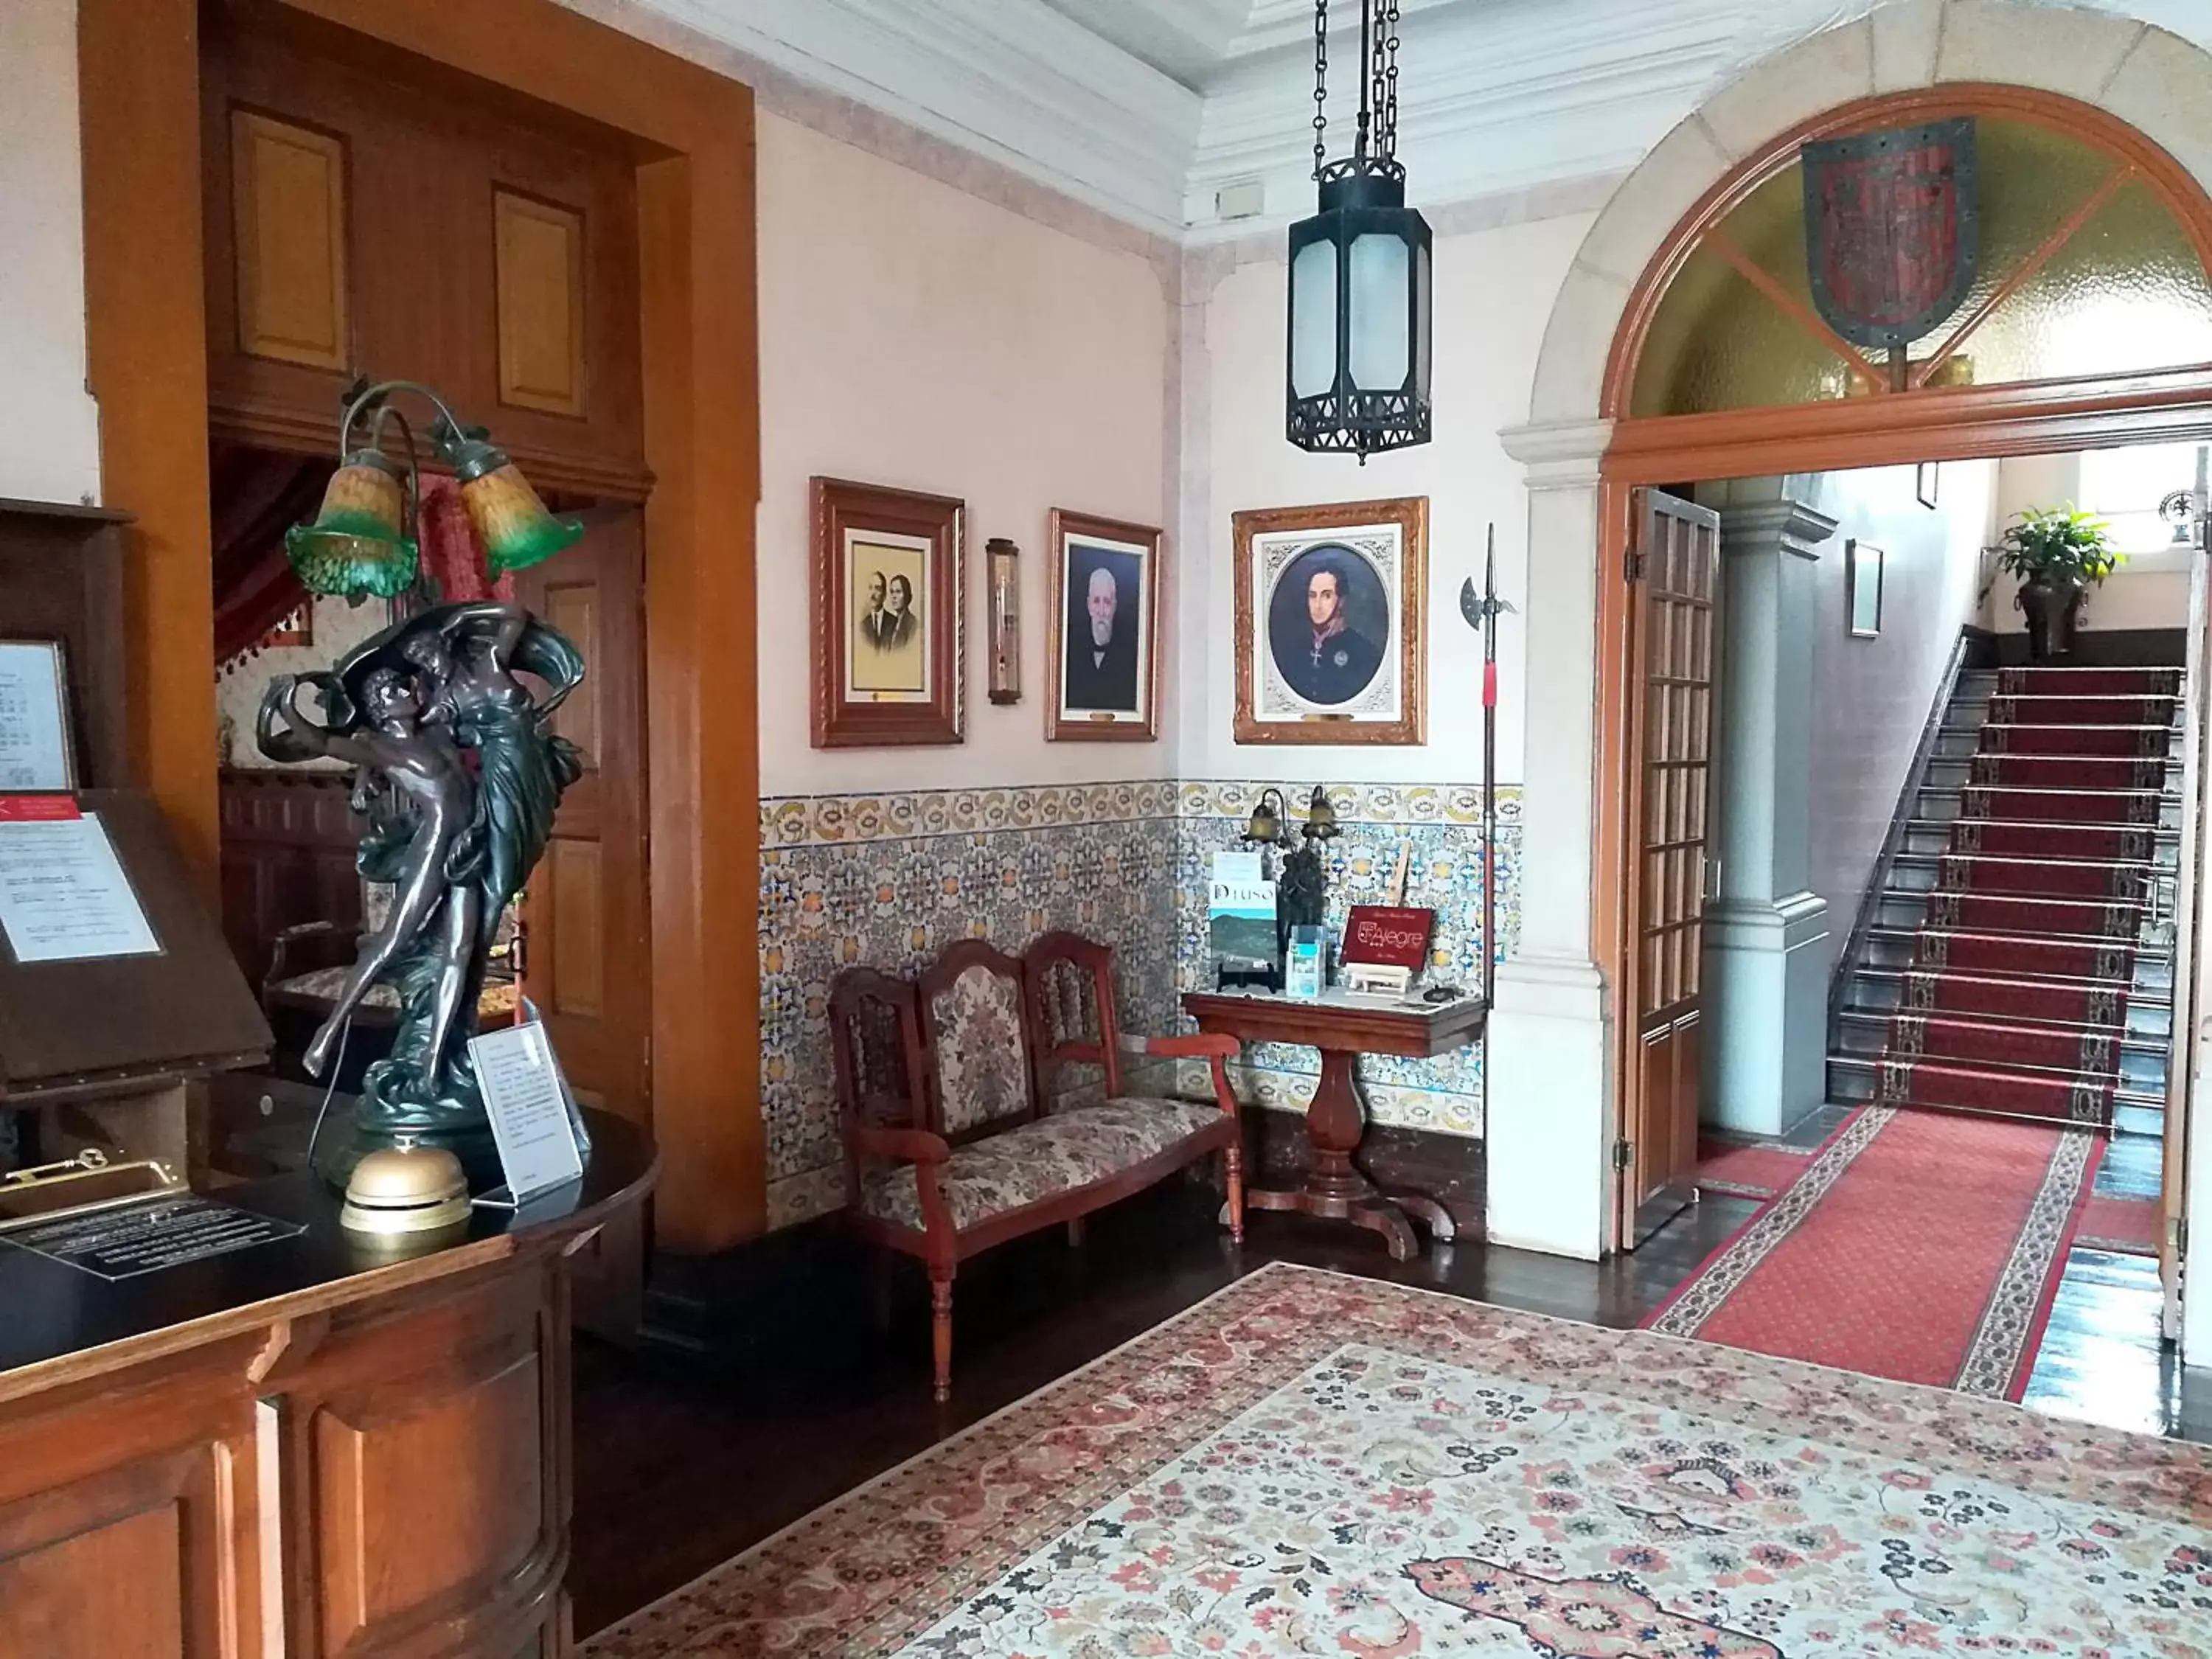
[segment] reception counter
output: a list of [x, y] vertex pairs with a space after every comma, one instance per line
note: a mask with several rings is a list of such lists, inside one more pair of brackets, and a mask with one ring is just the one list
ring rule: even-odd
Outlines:
[[651, 1143], [622, 1120], [588, 1113], [595, 1152], [583, 1182], [513, 1213], [477, 1210], [463, 1235], [406, 1260], [378, 1254], [338, 1226], [338, 1198], [304, 1172], [246, 1182], [210, 1195], [305, 1231], [206, 1260], [114, 1279], [0, 1243], [0, 1659], [552, 1659], [570, 1650], [564, 1593], [569, 1510], [568, 1286], [572, 1260], [643, 1202], [658, 1170]]

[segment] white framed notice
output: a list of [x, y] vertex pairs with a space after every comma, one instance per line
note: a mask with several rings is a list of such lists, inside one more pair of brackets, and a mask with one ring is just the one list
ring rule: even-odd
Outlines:
[[97, 814], [78, 812], [71, 802], [53, 802], [67, 811], [19, 818], [0, 811], [0, 932], [18, 963], [57, 963], [160, 953], [161, 947]]
[[472, 1037], [469, 1046], [505, 1177], [504, 1189], [478, 1201], [517, 1206], [535, 1195], [581, 1177], [584, 1158], [573, 1127], [566, 1086], [544, 1024], [532, 1021]]
[[74, 790], [76, 785], [64, 649], [58, 640], [0, 640], [0, 793]]

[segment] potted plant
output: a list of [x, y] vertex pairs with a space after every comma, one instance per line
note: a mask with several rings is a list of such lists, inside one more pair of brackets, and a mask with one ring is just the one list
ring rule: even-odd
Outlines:
[[2014, 602], [2027, 618], [2031, 660], [2041, 660], [2069, 653], [2087, 589], [2110, 575], [2124, 556], [2113, 550], [2109, 526], [2070, 504], [2059, 507], [2027, 509], [2004, 532], [1997, 550], [1999, 568], [2021, 580]]

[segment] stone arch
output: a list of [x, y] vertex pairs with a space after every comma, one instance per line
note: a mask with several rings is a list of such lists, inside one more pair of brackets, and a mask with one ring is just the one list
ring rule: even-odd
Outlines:
[[1613, 428], [1605, 403], [1610, 360], [1643, 276], [1696, 206], [1744, 163], [1802, 122], [1863, 99], [1955, 84], [2015, 85], [2076, 100], [2136, 129], [2212, 193], [2212, 55], [2179, 36], [2133, 18], [2034, 0], [1879, 0], [1863, 15], [1752, 64], [1677, 125], [1622, 182], [1587, 234], [1557, 295], [1540, 349], [1528, 423], [1501, 434], [1506, 450], [1527, 467], [1530, 551], [1524, 619], [1526, 661], [1542, 665], [1554, 695], [1526, 697], [1519, 941], [1499, 972], [1488, 1044], [1491, 1110], [1486, 1125], [1490, 1235], [1495, 1242], [1592, 1258], [1611, 1248], [1611, 1154], [1615, 1136], [1615, 1035], [1605, 976], [1590, 956], [1597, 856], [1596, 701], [1602, 461]]

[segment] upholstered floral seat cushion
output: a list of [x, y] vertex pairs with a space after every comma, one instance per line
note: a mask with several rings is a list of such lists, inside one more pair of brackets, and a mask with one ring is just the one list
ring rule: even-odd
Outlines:
[[[994, 1133], [956, 1149], [939, 1170], [939, 1185], [957, 1230], [969, 1229], [993, 1217], [1094, 1183], [1139, 1164], [1222, 1119], [1218, 1106], [1156, 1098], [1121, 1097], [1077, 1107]], [[917, 1181], [912, 1165], [879, 1166], [863, 1182], [862, 1207], [874, 1216], [919, 1231], [924, 1227]]]

